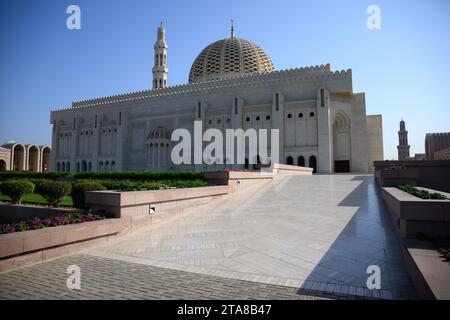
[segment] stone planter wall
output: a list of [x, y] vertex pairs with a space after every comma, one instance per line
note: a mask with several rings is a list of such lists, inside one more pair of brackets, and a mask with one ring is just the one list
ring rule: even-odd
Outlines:
[[200, 205], [206, 204], [213, 200], [217, 199], [232, 192], [232, 188], [228, 186], [213, 186], [207, 187], [145, 191], [127, 192], [105, 191], [94, 191], [86, 193], [86, 203], [93, 211], [104, 210], [114, 214], [116, 218], [131, 217], [136, 218], [155, 217], [163, 214], [167, 215], [177, 213], [182, 213], [185, 209]]
[[77, 251], [93, 244], [106, 241], [120, 233], [126, 233], [132, 228], [130, 219], [104, 219], [106, 220], [95, 221], [63, 226], [54, 227], [0, 235], [0, 272], [15, 268], [21, 266], [42, 261]]
[[381, 190], [383, 198], [388, 206], [392, 221], [398, 233], [401, 238], [416, 238], [418, 233], [423, 233], [429, 236], [436, 237], [450, 237], [450, 200], [426, 200], [418, 198], [403, 191], [397, 188], [391, 187], [385, 187]]

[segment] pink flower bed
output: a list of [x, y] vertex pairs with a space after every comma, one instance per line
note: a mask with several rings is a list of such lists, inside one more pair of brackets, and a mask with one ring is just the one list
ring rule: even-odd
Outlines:
[[0, 224], [0, 234], [4, 234], [32, 230], [41, 229], [49, 227], [53, 227], [72, 224], [82, 223], [86, 222], [106, 219], [106, 217], [98, 214], [94, 214], [90, 212], [88, 213], [73, 213], [60, 216], [53, 216], [43, 219], [37, 217], [16, 223], [4, 224]]

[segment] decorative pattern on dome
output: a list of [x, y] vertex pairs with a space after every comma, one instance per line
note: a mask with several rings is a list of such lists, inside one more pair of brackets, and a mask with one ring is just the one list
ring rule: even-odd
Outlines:
[[243, 39], [231, 37], [226, 39], [220, 40], [209, 45], [201, 52], [192, 65], [189, 76], [189, 82], [193, 82], [199, 80], [217, 79], [229, 74], [261, 73], [270, 72], [275, 70], [271, 60], [260, 47], [253, 43]]
[[162, 127], [157, 127], [151, 131], [148, 137], [148, 139], [153, 139], [166, 140], [170, 140], [170, 136], [166, 129]]

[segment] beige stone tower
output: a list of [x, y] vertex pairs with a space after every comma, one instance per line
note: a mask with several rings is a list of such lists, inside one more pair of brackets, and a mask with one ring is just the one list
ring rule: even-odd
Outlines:
[[398, 131], [399, 141], [399, 145], [397, 146], [398, 150], [398, 160], [402, 161], [403, 160], [408, 160], [410, 156], [410, 147], [408, 144], [408, 132], [405, 128], [405, 123], [402, 118], [400, 125], [400, 130]]
[[154, 66], [152, 70], [153, 74], [153, 89], [159, 89], [167, 87], [168, 70], [167, 65], [167, 51], [168, 47], [165, 38], [165, 29], [163, 26], [162, 21], [161, 24], [158, 28], [157, 33], [157, 40], [154, 46], [155, 55], [154, 58]]

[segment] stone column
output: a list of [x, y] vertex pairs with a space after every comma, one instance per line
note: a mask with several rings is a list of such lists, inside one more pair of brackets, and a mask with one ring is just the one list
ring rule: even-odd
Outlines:
[[56, 120], [53, 121], [52, 136], [52, 140], [51, 159], [51, 168], [49, 168], [49, 171], [52, 171], [57, 168], [56, 164], [56, 160], [59, 154], [59, 142], [60, 136], [59, 138], [60, 132], [60, 128], [57, 124]]
[[[232, 102], [231, 113], [231, 129], [243, 129], [243, 107], [244, 103], [243, 99], [239, 97], [235, 97]], [[237, 147], [235, 142], [234, 149], [234, 159], [229, 159], [234, 163], [230, 166], [235, 169], [239, 169], [243, 167], [243, 165], [241, 164], [237, 164]], [[225, 137], [226, 139], [226, 134]]]
[[333, 173], [333, 147], [332, 143], [333, 139], [331, 112], [330, 107], [329, 96], [329, 92], [324, 88], [319, 88], [317, 95], [317, 132], [318, 136], [317, 159], [316, 158], [317, 166], [317, 172], [322, 173]]
[[284, 150], [285, 143], [284, 142], [285, 133], [284, 126], [284, 95], [278, 92], [273, 93], [272, 110], [272, 129], [279, 129], [279, 163], [286, 163], [285, 155]]

